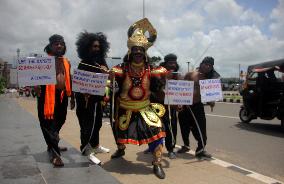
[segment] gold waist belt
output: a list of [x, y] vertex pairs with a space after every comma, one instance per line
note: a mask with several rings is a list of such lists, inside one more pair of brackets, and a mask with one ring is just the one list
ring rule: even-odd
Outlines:
[[163, 105], [155, 103], [150, 103], [150, 101], [148, 100], [138, 102], [136, 101], [124, 101], [120, 99], [120, 107], [126, 110], [126, 113], [124, 114], [119, 117], [119, 128], [122, 130], [126, 130], [128, 127], [130, 122], [131, 116], [133, 111], [140, 112], [140, 113], [142, 117], [149, 126], [162, 127], [162, 123], [160, 119], [165, 113], [165, 109]]
[[124, 109], [126, 110], [137, 111], [138, 111], [145, 108], [150, 105], [150, 100], [138, 101], [125, 101], [121, 99], [120, 98], [119, 106]]

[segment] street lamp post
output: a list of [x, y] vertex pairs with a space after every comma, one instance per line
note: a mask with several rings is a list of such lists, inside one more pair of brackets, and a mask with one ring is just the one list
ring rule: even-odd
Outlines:
[[[118, 64], [118, 61], [111, 61], [114, 60], [120, 60], [123, 58], [119, 57], [105, 57], [108, 59], [112, 59], [107, 61], [110, 61], [109, 66], [110, 67], [111, 67], [117, 64]], [[115, 63], [116, 63], [116, 64], [115, 64]]]
[[190, 62], [189, 61], [185, 63], [189, 64], [188, 65], [188, 71], [189, 73], [189, 68]]

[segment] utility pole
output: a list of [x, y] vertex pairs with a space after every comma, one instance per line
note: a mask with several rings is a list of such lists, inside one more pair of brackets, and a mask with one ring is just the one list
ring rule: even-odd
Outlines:
[[[15, 64], [16, 70], [18, 69], [18, 61], [20, 57], [20, 50], [18, 47], [16, 51], [17, 53], [17, 60]], [[18, 72], [16, 72], [17, 76], [16, 77], [16, 87], [18, 88], [19, 87], [18, 78]]]
[[145, 0], [143, 0], [143, 18], [145, 18]]
[[240, 70], [240, 63], [239, 66], [239, 73], [238, 71], [239, 75], [239, 78], [238, 76], [239, 80], [238, 82], [240, 83], [241, 78], [240, 73], [241, 75]]

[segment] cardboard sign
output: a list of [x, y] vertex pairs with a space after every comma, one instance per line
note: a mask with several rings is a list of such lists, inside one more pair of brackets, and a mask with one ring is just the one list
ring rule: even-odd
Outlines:
[[166, 84], [165, 90], [165, 95], [164, 104], [175, 105], [191, 105], [193, 101], [193, 95], [194, 83], [193, 81], [177, 80], [168, 80]]
[[206, 80], [201, 80], [199, 81], [200, 87], [201, 98], [201, 102], [203, 102], [203, 103], [216, 101], [223, 100], [223, 97], [221, 83], [220, 79], [208, 79]]
[[47, 57], [31, 57], [21, 58], [17, 60], [18, 66], [17, 65], [18, 78], [19, 86], [35, 86], [39, 85], [56, 84], [56, 76], [55, 65], [55, 61], [54, 57], [49, 56]]
[[89, 94], [94, 95], [104, 96], [105, 92], [105, 88], [107, 84], [108, 74], [99, 73], [95, 73], [81, 70], [77, 69], [75, 69], [73, 74], [72, 83], [72, 91], [76, 92], [85, 93]]

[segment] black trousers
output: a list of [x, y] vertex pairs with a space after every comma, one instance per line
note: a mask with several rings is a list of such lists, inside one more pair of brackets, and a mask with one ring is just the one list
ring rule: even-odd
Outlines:
[[80, 147], [81, 151], [83, 150], [88, 143], [93, 147], [95, 147], [99, 145], [99, 132], [101, 128], [102, 124], [102, 119], [103, 115], [101, 102], [95, 100], [94, 95], [89, 98], [87, 106], [86, 107], [86, 102], [82, 94], [77, 94], [76, 92], [76, 105], [77, 103], [76, 114], [79, 122], [80, 128], [80, 133], [81, 145]]
[[168, 152], [172, 152], [175, 147], [176, 143], [177, 129], [177, 121], [176, 110], [172, 108], [171, 109], [171, 123], [169, 119], [169, 114], [168, 107], [164, 107], [166, 108], [166, 112], [162, 119], [163, 122], [165, 127], [166, 134], [165, 141], [165, 145]]
[[60, 151], [58, 146], [59, 140], [59, 133], [62, 127], [65, 122], [67, 113], [68, 99], [68, 98], [65, 92], [62, 101], [61, 100], [61, 90], [56, 90], [55, 98], [54, 119], [50, 120], [44, 118], [44, 109], [45, 91], [45, 87], [42, 87], [41, 92], [42, 90], [40, 97], [38, 97], [38, 105], [37, 103], [38, 109], [38, 117], [40, 122], [40, 126], [46, 143], [49, 149], [56, 154], [60, 155]]
[[[180, 129], [181, 129], [182, 138], [185, 146], [189, 146], [189, 135], [191, 130], [195, 139], [197, 140], [198, 144], [196, 151], [197, 152], [203, 149], [205, 146], [207, 141], [207, 132], [206, 132], [206, 117], [205, 117], [204, 105], [202, 103], [198, 103], [185, 107], [181, 112], [179, 112], [179, 123], [180, 123]], [[192, 115], [190, 109], [191, 109], [197, 121], [195, 124], [195, 121]], [[200, 130], [200, 132], [199, 132], [198, 127], [199, 127]], [[197, 127], [196, 123], [198, 124], [198, 127]], [[201, 132], [201, 135], [200, 135], [200, 132]]]

